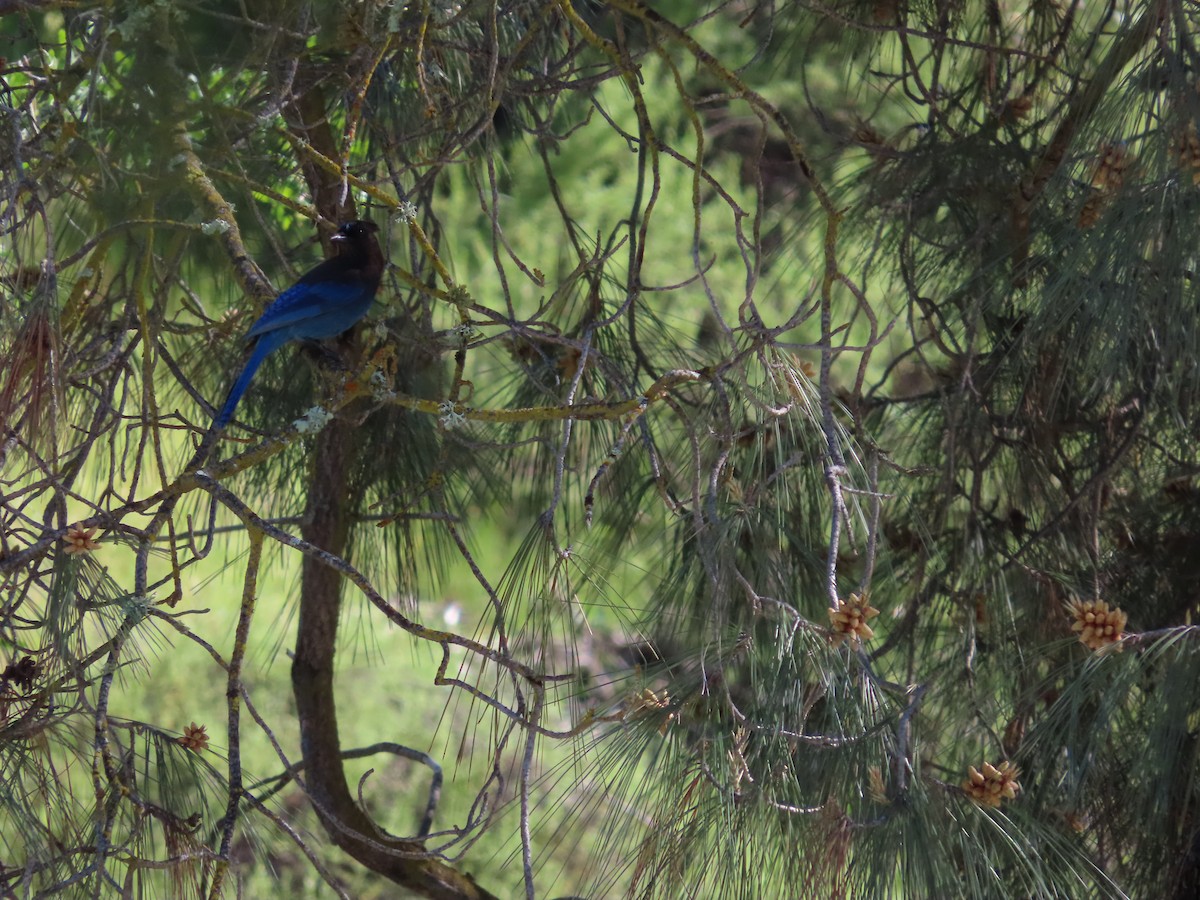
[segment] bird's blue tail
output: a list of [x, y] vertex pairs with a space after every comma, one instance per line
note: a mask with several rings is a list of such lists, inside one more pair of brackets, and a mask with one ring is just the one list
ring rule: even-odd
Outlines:
[[285, 341], [277, 339], [278, 332], [261, 336], [256, 342], [251, 354], [230, 390], [222, 407], [214, 419], [212, 427], [215, 430], [223, 429], [231, 420], [241, 398], [249, 386], [257, 370], [268, 355]]

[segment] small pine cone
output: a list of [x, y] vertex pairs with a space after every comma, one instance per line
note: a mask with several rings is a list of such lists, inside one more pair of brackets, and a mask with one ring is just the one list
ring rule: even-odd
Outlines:
[[1200, 138], [1194, 129], [1190, 128], [1177, 133], [1174, 144], [1174, 152], [1178, 164], [1181, 169], [1192, 171], [1192, 179], [1194, 184], [1200, 184]]
[[[566, 383], [573, 381], [578, 371], [579, 365], [582, 355], [581, 351], [576, 348], [563, 348], [563, 351], [559, 357], [557, 363], [562, 381]], [[589, 364], [591, 361], [591, 357], [589, 357]]]
[[1126, 614], [1117, 607], [1110, 609], [1106, 601], [1088, 601], [1076, 600], [1069, 604], [1067, 608], [1069, 613], [1074, 619], [1072, 630], [1078, 633], [1082, 643], [1093, 650], [1100, 650], [1121, 640], [1127, 620]]
[[871, 607], [866, 596], [852, 593], [847, 599], [839, 599], [837, 608], [829, 610], [831, 625], [834, 633], [832, 637], [835, 646], [847, 640], [856, 648], [860, 645], [862, 640], [870, 639], [875, 632], [866, 622], [879, 614], [879, 610]]
[[65, 552], [70, 555], [84, 554], [99, 548], [99, 542], [95, 539], [98, 529], [95, 527], [85, 528], [79, 523], [69, 526], [63, 539]]
[[874, 159], [879, 163], [895, 156], [895, 149], [884, 135], [868, 123], [862, 122], [855, 129], [851, 136], [852, 141], [864, 149]]
[[1092, 186], [1107, 193], [1114, 193], [1123, 185], [1127, 172], [1134, 162], [1134, 157], [1124, 144], [1111, 143], [1101, 146], [1099, 158], [1094, 167], [1091, 182]]
[[632, 692], [626, 699], [626, 712], [633, 715], [648, 711], [655, 711], [667, 708], [670, 704], [670, 698], [668, 693], [665, 689], [659, 694], [648, 688], [640, 692]]
[[872, 7], [872, 18], [874, 22], [880, 24], [891, 23], [895, 21], [900, 8], [899, 0], [876, 0]]
[[209, 743], [209, 737], [206, 732], [206, 727], [192, 722], [185, 728], [182, 736], [176, 739], [178, 743], [192, 751], [199, 751], [208, 749]]
[[0, 692], [4, 689], [10, 681], [27, 692], [32, 690], [35, 680], [38, 674], [38, 664], [32, 656], [26, 655], [17, 662], [8, 664], [0, 675]]
[[1032, 97], [1025, 95], [1020, 95], [1005, 102], [1001, 108], [999, 117], [1002, 122], [1014, 122], [1023, 119], [1027, 116], [1033, 105]]
[[1200, 138], [1194, 129], [1185, 129], [1178, 132], [1175, 139], [1175, 153], [1178, 164], [1182, 167], [1195, 167], [1200, 165]]
[[997, 767], [985, 762], [982, 767], [982, 771], [972, 766], [968, 766], [968, 776], [962, 783], [962, 788], [975, 803], [995, 808], [999, 806], [1004, 799], [1014, 799], [1021, 787], [1016, 780], [1019, 770], [1010, 761], [1004, 761]]
[[853, 140], [858, 143], [868, 145], [885, 145], [887, 142], [883, 135], [870, 124], [866, 122], [861, 122], [855, 129], [852, 135]]
[[1099, 221], [1109, 200], [1104, 196], [1099, 194], [1093, 194], [1085, 203], [1080, 212], [1078, 219], [1078, 227], [1082, 229], [1088, 229], [1092, 227]]

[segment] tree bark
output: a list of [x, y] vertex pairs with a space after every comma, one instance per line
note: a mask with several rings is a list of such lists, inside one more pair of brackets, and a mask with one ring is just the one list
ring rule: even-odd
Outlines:
[[[341, 600], [341, 577], [335, 570], [308, 556], [303, 562], [297, 641], [292, 670], [293, 689], [298, 713], [306, 789], [331, 840], [354, 859], [378, 874], [435, 900], [495, 900], [494, 896], [477, 885], [473, 879], [437, 859], [426, 857], [422, 842], [401, 841], [384, 834], [357, 803], [347, 783], [341, 753], [334, 684], [334, 661]], [[309, 471], [307, 502], [302, 535], [307, 542], [344, 558], [349, 545], [353, 504], [349, 474], [355, 465], [355, 444], [352, 426], [343, 420], [332, 421], [316, 440]], [[292, 130], [329, 159], [339, 158], [319, 87], [299, 74], [294, 87], [301, 93], [286, 108]], [[357, 218], [352, 199], [339, 203], [340, 186], [332, 174], [304, 159], [300, 162], [321, 215], [332, 221]]]

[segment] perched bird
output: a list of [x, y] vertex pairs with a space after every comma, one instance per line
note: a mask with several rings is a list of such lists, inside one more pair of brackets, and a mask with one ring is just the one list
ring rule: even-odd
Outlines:
[[226, 400], [213, 421], [212, 432], [220, 431], [228, 424], [257, 370], [268, 355], [283, 344], [293, 340], [317, 340], [335, 337], [352, 327], [367, 313], [381, 281], [385, 260], [376, 235], [378, 228], [373, 222], [360, 220], [343, 223], [331, 238], [338, 250], [337, 255], [313, 268], [273, 301], [249, 330], [246, 337], [255, 342], [251, 354], [230, 390]]

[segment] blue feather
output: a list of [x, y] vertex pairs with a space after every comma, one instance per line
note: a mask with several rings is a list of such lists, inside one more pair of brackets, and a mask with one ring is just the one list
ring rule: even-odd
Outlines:
[[230, 422], [239, 403], [266, 357], [285, 343], [295, 340], [320, 340], [334, 337], [353, 327], [369, 310], [382, 276], [384, 257], [374, 233], [377, 229], [373, 223], [359, 221], [342, 224], [334, 238], [340, 250], [339, 254], [314, 268], [272, 302], [246, 334], [254, 343], [253, 349], [213, 421], [212, 429], [220, 430]]
[[252, 352], [231, 389], [224, 404], [213, 421], [213, 428], [222, 429], [229, 423], [238, 404], [258, 369], [269, 354], [286, 342], [287, 338], [281, 336], [282, 332], [276, 332], [268, 337], [260, 338], [255, 344]]

